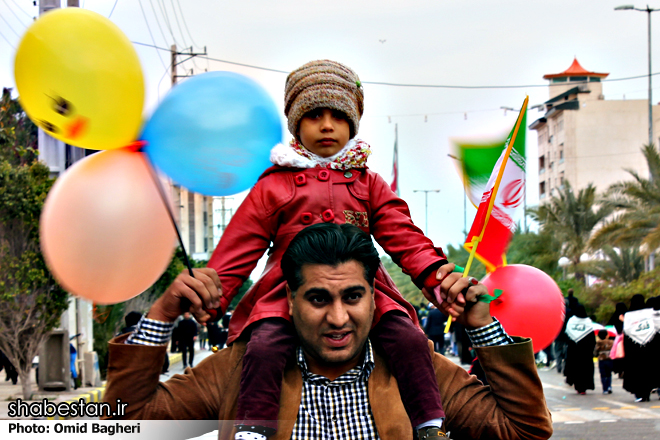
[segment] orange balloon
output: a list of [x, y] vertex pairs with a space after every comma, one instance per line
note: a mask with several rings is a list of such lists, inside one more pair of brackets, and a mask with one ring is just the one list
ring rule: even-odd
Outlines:
[[76, 163], [57, 180], [46, 199], [40, 222], [41, 247], [48, 267], [61, 285], [71, 293], [99, 304], [112, 304], [128, 300], [150, 287], [166, 269], [173, 253], [175, 244], [175, 232], [143, 154], [122, 149], [96, 153]]

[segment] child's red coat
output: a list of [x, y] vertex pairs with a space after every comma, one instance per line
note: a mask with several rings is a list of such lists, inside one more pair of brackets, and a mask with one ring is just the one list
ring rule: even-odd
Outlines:
[[[221, 308], [225, 310], [264, 252], [269, 251], [269, 259], [262, 275], [246, 294], [237, 307], [230, 322], [228, 343], [233, 342], [247, 326], [261, 319], [272, 317], [289, 318], [284, 279], [280, 267], [281, 257], [293, 237], [308, 225], [322, 222], [351, 223], [370, 233], [393, 260], [410, 276], [417, 286], [431, 288], [437, 285], [435, 270], [446, 261], [445, 255], [412, 222], [407, 204], [393, 193], [387, 183], [377, 174], [365, 168], [345, 171], [315, 168], [301, 169], [274, 166], [265, 171], [232, 218], [208, 264], [218, 272], [222, 285]], [[418, 318], [413, 308], [399, 293], [382, 265], [376, 276], [375, 310], [374, 325], [386, 311], [397, 310], [406, 312], [416, 324]]]

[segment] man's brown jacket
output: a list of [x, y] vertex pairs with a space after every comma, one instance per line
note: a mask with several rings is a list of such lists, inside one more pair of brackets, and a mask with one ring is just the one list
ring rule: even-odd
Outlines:
[[[447, 427], [453, 439], [548, 439], [552, 433], [551, 416], [546, 404], [533, 356], [531, 339], [513, 338], [517, 343], [505, 346], [475, 348], [490, 385], [485, 386], [459, 366], [439, 354], [434, 354], [433, 361], [446, 418]], [[166, 350], [166, 346], [146, 346], [123, 344], [127, 334], [111, 340], [108, 379], [104, 399], [113, 406], [117, 399], [128, 404], [124, 419], [231, 420], [235, 417], [245, 343], [238, 341], [231, 346], [208, 357], [192, 369], [188, 368], [183, 375], [176, 375], [164, 383], [158, 381]], [[370, 403], [378, 433], [383, 440], [412, 439], [413, 430], [401, 400], [397, 384], [382, 357], [375, 353], [375, 367], [369, 379], [368, 388]], [[302, 387], [301, 371], [292, 358], [284, 373], [279, 418], [279, 430], [271, 440], [290, 439], [300, 404]], [[219, 423], [220, 439], [233, 439], [232, 423]]]

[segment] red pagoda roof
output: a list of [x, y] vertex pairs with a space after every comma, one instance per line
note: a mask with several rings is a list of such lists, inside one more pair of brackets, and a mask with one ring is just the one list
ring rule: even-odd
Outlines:
[[545, 79], [551, 79], [560, 77], [575, 76], [594, 76], [603, 78], [607, 77], [610, 73], [603, 73], [591, 72], [584, 69], [579, 63], [575, 57], [573, 62], [569, 68], [563, 72], [554, 74], [547, 74], [542, 77]]

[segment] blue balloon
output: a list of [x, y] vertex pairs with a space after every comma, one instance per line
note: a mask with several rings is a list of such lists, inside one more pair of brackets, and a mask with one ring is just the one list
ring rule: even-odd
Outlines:
[[269, 158], [271, 148], [282, 141], [282, 127], [276, 106], [266, 91], [254, 81], [242, 75], [230, 72], [210, 72], [195, 76], [176, 86], [167, 95], [146, 124], [140, 138], [147, 142], [145, 150], [154, 165], [178, 184], [194, 192], [212, 196], [225, 196], [238, 193], [253, 186], [262, 172], [271, 165]]

